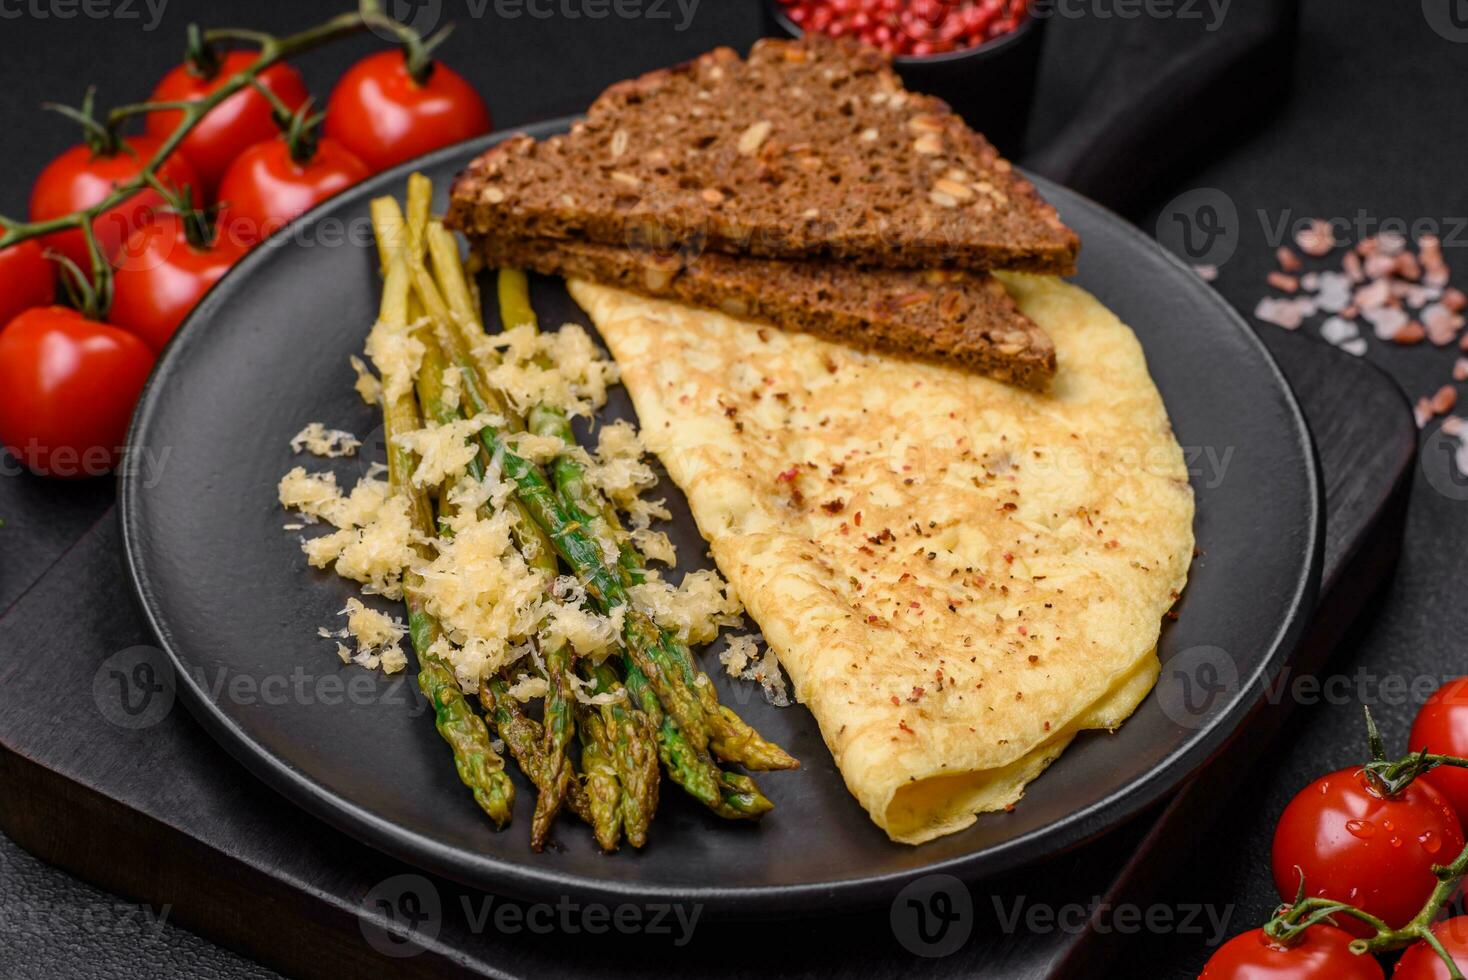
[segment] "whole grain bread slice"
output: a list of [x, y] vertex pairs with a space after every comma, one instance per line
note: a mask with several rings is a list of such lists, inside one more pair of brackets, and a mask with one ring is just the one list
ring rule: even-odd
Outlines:
[[838, 262], [814, 260], [781, 261], [708, 253], [686, 262], [679, 254], [657, 254], [588, 243], [484, 237], [474, 244], [490, 266], [526, 268], [544, 274], [586, 279], [658, 298], [671, 299], [881, 352], [961, 367], [1033, 390], [1045, 390], [1057, 367], [1053, 343], [1040, 327], [1024, 316], [1000, 282], [989, 274], [952, 271], [863, 270]]
[[1073, 273], [1079, 241], [1023, 177], [939, 99], [905, 91], [884, 54], [863, 46], [814, 34], [797, 41], [761, 40], [746, 61], [724, 47], [685, 64], [611, 86], [569, 133], [538, 142], [522, 134], [502, 142], [474, 161], [454, 186], [448, 224], [470, 234], [519, 239], [547, 238], [660, 248], [690, 244], [701, 249], [776, 258], [834, 258], [871, 266], [910, 268], [1014, 269], [1061, 274]]

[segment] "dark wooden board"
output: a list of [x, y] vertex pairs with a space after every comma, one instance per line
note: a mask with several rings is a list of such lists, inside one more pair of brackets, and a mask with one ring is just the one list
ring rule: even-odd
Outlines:
[[[115, 522], [95, 526], [0, 624], [0, 830], [43, 859], [129, 898], [172, 907], [171, 919], [292, 976], [552, 976], [633, 977], [664, 963], [688, 974], [737, 978], [779, 976], [902, 976], [916, 969], [935, 977], [1096, 975], [1112, 949], [1083, 916], [1054, 923], [1102, 894], [1137, 902], [1166, 870], [1173, 844], [1198, 839], [1214, 792], [1227, 791], [1228, 772], [1220, 768], [1179, 792], [1167, 805], [1082, 848], [1014, 874], [961, 887], [972, 909], [930, 943], [917, 936], [915, 910], [905, 904], [825, 921], [730, 925], [700, 920], [687, 943], [675, 914], [636, 906], [590, 913], [570, 895], [538, 912], [428, 876], [358, 844], [277, 798], [221, 750], [180, 707], [161, 691], [150, 704], [140, 697], [161, 657], [134, 611], [121, 567]], [[1391, 567], [1416, 434], [1402, 394], [1376, 369], [1305, 338], [1271, 333], [1268, 337], [1315, 426], [1328, 500], [1325, 610], [1300, 657], [1319, 660]], [[1260, 713], [1213, 765], [1242, 763], [1267, 743], [1284, 705]], [[610, 927], [616, 914], [643, 925], [635, 932]], [[606, 934], [586, 933], [600, 922]]]

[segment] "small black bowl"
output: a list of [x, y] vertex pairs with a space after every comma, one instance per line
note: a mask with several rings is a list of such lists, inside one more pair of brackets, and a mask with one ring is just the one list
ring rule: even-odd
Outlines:
[[[893, 65], [909, 89], [940, 97], [1008, 157], [1018, 156], [1022, 151], [1036, 84], [1044, 27], [1048, 19], [1031, 16], [1011, 32], [969, 48], [927, 56], [897, 56]], [[778, 0], [763, 0], [767, 34], [800, 37], [803, 29], [790, 20]]]

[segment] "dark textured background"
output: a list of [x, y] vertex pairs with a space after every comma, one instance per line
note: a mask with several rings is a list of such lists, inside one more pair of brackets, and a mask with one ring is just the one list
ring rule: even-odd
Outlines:
[[[1273, 262], [1267, 226], [1285, 215], [1433, 219], [1449, 232], [1468, 216], [1461, 162], [1468, 154], [1462, 95], [1468, 76], [1468, 47], [1435, 34], [1416, 0], [1306, 0], [1296, 83], [1266, 122], [1170, 185], [1150, 188], [1154, 211], [1130, 216], [1152, 232], [1162, 205], [1184, 190], [1214, 188], [1233, 200], [1241, 216], [1239, 250], [1223, 267], [1216, 286], [1247, 315]], [[1403, 561], [1394, 581], [1331, 667], [1351, 682], [1346, 699], [1301, 706], [1279, 744], [1212, 827], [1199, 827], [1196, 860], [1179, 870], [1171, 902], [1209, 904], [1234, 933], [1257, 923], [1275, 901], [1266, 866], [1271, 822], [1296, 789], [1321, 772], [1360, 759], [1359, 699], [1370, 701], [1398, 746], [1415, 707], [1381, 687], [1381, 678], [1437, 677], [1468, 672], [1463, 642], [1468, 615], [1458, 576], [1468, 552], [1468, 504], [1440, 493], [1418, 474]], [[69, 125], [36, 109], [42, 99], [78, 100], [86, 82], [99, 84], [104, 102], [140, 99], [180, 53], [183, 29], [190, 19], [284, 31], [310, 24], [341, 6], [333, 3], [167, 2], [155, 31], [143, 30], [150, 16], [141, 1], [128, 5], [140, 18], [92, 17], [49, 0], [0, 0], [0, 68], [8, 85], [0, 106], [0, 140], [10, 181], [0, 184], [0, 212], [23, 214], [29, 178], [75, 137]], [[502, 127], [577, 110], [611, 80], [688, 57], [720, 41], [743, 47], [759, 33], [760, 18], [753, 0], [702, 0], [687, 31], [671, 21], [497, 19], [493, 0], [476, 19], [465, 0], [443, 0], [444, 16], [460, 25], [442, 55], [480, 87]], [[275, 975], [178, 929], [146, 922], [140, 911], [38, 863], [0, 836], [0, 975], [7, 977], [267, 977]], [[61, 485], [8, 474], [0, 482], [0, 610], [14, 602], [107, 506], [112, 492], [108, 481]], [[1035, 136], [1056, 132], [1111, 53], [1114, 3], [1098, 0], [1091, 16], [1052, 24]], [[1199, 935], [1138, 936], [1135, 954], [1146, 970], [1121, 969], [1116, 976], [1194, 977], [1207, 952]], [[1386, 348], [1373, 341], [1368, 357], [1391, 372], [1415, 398], [1443, 384], [1456, 351]], [[311, 55], [299, 64], [320, 98], [343, 67], [373, 45], [357, 39]], [[1447, 259], [1468, 271], [1468, 250], [1449, 244]], [[1426, 464], [1440, 473], [1442, 462], [1431, 444]]]

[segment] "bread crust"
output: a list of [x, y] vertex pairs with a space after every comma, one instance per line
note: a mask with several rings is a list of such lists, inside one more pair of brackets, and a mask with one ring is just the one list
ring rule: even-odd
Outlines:
[[830, 258], [870, 267], [1004, 269], [1060, 274], [1073, 273], [1079, 242], [1032, 185], [939, 99], [906, 91], [881, 52], [852, 43], [813, 34], [795, 41], [762, 39], [744, 61], [728, 48], [716, 49], [684, 65], [654, 71], [609, 87], [569, 133], [538, 142], [524, 135], [508, 138], [475, 160], [455, 183], [447, 222], [465, 233], [522, 240], [545, 238], [619, 246], [680, 247], [770, 258]]
[[949, 271], [862, 270], [831, 261], [788, 261], [734, 257], [712, 252], [697, 256], [643, 253], [590, 243], [484, 237], [474, 243], [490, 266], [527, 268], [543, 274], [590, 280], [646, 295], [714, 309], [741, 318], [765, 322], [869, 350], [952, 365], [1033, 390], [1046, 390], [1057, 368], [1054, 344], [1041, 328], [1023, 314], [999, 281], [989, 274]]

